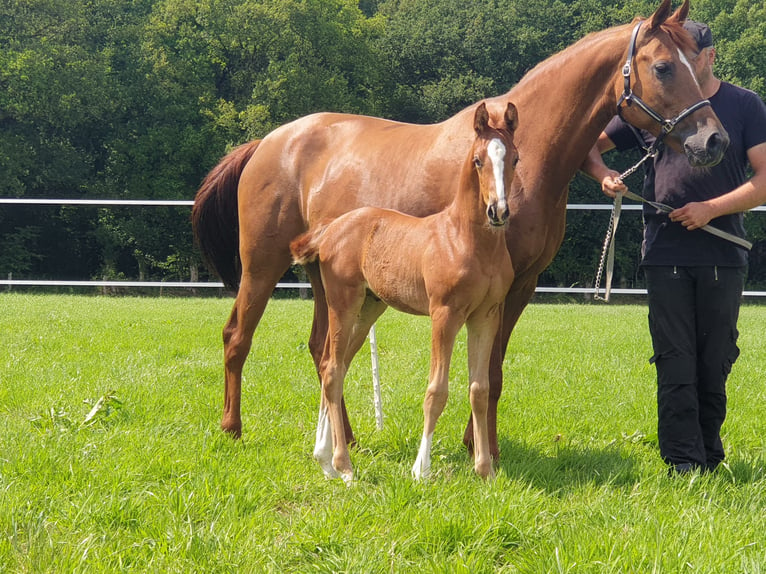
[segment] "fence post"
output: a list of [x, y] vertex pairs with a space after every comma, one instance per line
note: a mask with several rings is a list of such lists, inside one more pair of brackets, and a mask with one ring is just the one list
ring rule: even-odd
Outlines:
[[377, 430], [383, 430], [382, 400], [380, 383], [377, 344], [375, 325], [374, 323], [370, 330], [369, 335], [371, 355], [372, 372], [374, 396], [374, 405], [376, 417]]

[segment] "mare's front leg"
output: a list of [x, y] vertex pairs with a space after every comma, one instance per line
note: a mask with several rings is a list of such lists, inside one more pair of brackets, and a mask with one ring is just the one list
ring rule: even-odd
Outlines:
[[[317, 263], [311, 263], [304, 266], [311, 284], [314, 300], [314, 312], [311, 333], [309, 340], [309, 347], [319, 380], [321, 394], [321, 380], [322, 360], [327, 332], [328, 310], [325, 298], [325, 293]], [[344, 431], [347, 443], [352, 446], [356, 443], [344, 399], [341, 399]]]
[[439, 307], [431, 311], [432, 330], [431, 353], [429, 383], [426, 392], [423, 406], [424, 418], [424, 428], [417, 457], [412, 469], [412, 475], [417, 480], [429, 477], [431, 465], [431, 450], [433, 434], [439, 417], [443, 411], [448, 397], [448, 379], [450, 363], [456, 336], [463, 323], [463, 317], [458, 317], [447, 307]]
[[490, 448], [487, 419], [489, 396], [489, 363], [501, 316], [501, 308], [498, 306], [488, 312], [479, 309], [467, 322], [467, 336], [469, 379], [469, 395], [472, 413], [474, 448], [474, 467], [477, 474], [484, 478], [494, 478]]
[[[511, 334], [523, 311], [534, 293], [537, 281], [537, 275], [530, 280], [523, 282], [514, 282], [505, 300], [502, 319], [493, 344], [489, 369], [489, 391], [487, 415], [487, 427], [490, 452], [494, 460], [498, 460], [500, 456], [497, 434], [497, 411], [503, 385], [503, 363]], [[471, 415], [468, 421], [463, 440], [470, 453], [474, 454], [474, 436], [473, 419]]]

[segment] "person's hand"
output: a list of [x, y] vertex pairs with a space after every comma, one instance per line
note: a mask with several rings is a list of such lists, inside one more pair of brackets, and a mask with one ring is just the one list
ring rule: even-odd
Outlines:
[[712, 208], [704, 202], [691, 202], [680, 208], [676, 209], [669, 213], [669, 217], [672, 221], [680, 223], [689, 230], [694, 230], [707, 225], [714, 216]]
[[601, 184], [602, 190], [604, 194], [612, 198], [614, 198], [618, 192], [624, 192], [628, 190], [627, 186], [623, 182], [620, 178], [620, 173], [611, 169], [606, 176], [602, 178]]

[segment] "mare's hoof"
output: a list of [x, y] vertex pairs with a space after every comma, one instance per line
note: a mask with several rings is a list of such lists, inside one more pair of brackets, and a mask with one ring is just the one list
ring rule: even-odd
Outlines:
[[221, 430], [230, 435], [233, 439], [237, 439], [241, 438], [242, 430], [241, 423], [237, 424], [233, 424], [221, 422]]

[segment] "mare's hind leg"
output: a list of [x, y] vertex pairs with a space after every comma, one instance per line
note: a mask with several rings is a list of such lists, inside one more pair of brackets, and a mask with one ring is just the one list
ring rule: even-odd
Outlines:
[[[524, 283], [515, 282], [505, 300], [502, 320], [493, 344], [489, 370], [489, 392], [487, 416], [487, 422], [489, 445], [491, 455], [495, 460], [499, 459], [500, 454], [497, 435], [497, 408], [503, 385], [503, 363], [511, 333], [527, 304], [534, 293], [537, 280], [537, 275], [530, 280]], [[469, 417], [463, 440], [470, 453], [474, 454], [474, 439], [473, 418]]]
[[276, 284], [289, 265], [289, 259], [285, 260], [284, 266], [272, 266], [270, 275], [266, 270], [256, 276], [250, 273], [243, 273], [241, 284], [229, 319], [223, 330], [225, 377], [224, 409], [220, 427], [237, 438], [241, 437], [242, 426], [240, 409], [242, 370], [250, 349], [253, 335]]
[[424, 417], [424, 429], [417, 457], [412, 469], [412, 475], [417, 480], [430, 476], [431, 460], [431, 448], [433, 435], [437, 421], [446, 404], [448, 396], [448, 379], [450, 362], [456, 336], [463, 323], [463, 317], [456, 317], [446, 306], [431, 311], [432, 328], [431, 355], [429, 382], [423, 405]]
[[349, 347], [346, 356], [346, 368], [349, 368], [351, 362], [363, 345], [368, 335], [373, 324], [387, 308], [387, 304], [381, 300], [373, 296], [368, 294], [365, 298], [362, 308], [357, 317], [350, 340]]
[[496, 308], [488, 313], [483, 310], [478, 311], [467, 323], [467, 334], [469, 381], [469, 395], [472, 413], [474, 445], [475, 449], [474, 466], [476, 473], [485, 478], [492, 478], [494, 474], [489, 444], [487, 416], [489, 395], [489, 362], [500, 319], [501, 308]]
[[[304, 266], [312, 286], [314, 301], [314, 312], [311, 333], [309, 340], [309, 347], [321, 385], [321, 363], [323, 355], [327, 330], [327, 305], [323, 286], [317, 263], [311, 263]], [[356, 443], [344, 399], [341, 399], [341, 406], [345, 436], [348, 443], [352, 445]]]

